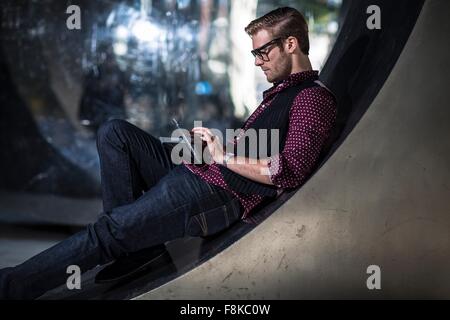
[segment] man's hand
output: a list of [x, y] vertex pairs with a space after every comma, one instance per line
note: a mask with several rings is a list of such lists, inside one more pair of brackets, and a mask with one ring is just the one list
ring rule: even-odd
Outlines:
[[198, 134], [202, 140], [206, 142], [210, 154], [213, 160], [217, 163], [222, 164], [224, 160], [224, 149], [223, 145], [218, 137], [214, 135], [213, 134], [210, 130], [210, 129], [203, 127], [195, 127], [191, 130], [194, 134]]
[[[227, 168], [236, 173], [245, 177], [261, 183], [272, 185], [273, 184], [269, 176], [268, 159], [261, 159], [257, 160], [243, 157], [236, 156], [227, 162]], [[200, 127], [196, 127], [191, 130], [196, 134], [200, 135], [201, 139], [207, 143], [208, 149], [214, 161], [219, 164], [223, 164], [225, 155], [224, 149], [220, 139], [211, 132], [208, 128]], [[253, 164], [249, 161], [253, 160]]]

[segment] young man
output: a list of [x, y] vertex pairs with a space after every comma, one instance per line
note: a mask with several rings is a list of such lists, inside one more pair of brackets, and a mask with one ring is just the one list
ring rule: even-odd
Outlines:
[[[98, 275], [98, 281], [133, 272], [164, 252], [164, 243], [173, 239], [186, 236], [207, 236], [225, 229], [238, 220], [247, 218], [255, 207], [267, 198], [274, 197], [284, 189], [297, 187], [303, 183], [314, 167], [335, 120], [336, 104], [332, 94], [317, 82], [318, 73], [312, 70], [308, 56], [309, 52], [308, 28], [304, 18], [297, 10], [290, 8], [280, 8], [250, 23], [246, 29], [252, 40], [255, 65], [260, 67], [273, 87], [265, 92], [263, 101], [242, 127], [243, 131], [267, 129], [279, 129], [280, 152], [272, 153], [268, 144], [268, 157], [257, 157], [255, 162], [248, 161], [252, 150], [241, 137], [235, 139], [235, 150], [244, 150], [243, 154], [226, 154], [223, 146], [208, 128], [199, 127], [192, 130], [206, 142], [214, 162], [203, 166], [197, 166], [189, 164], [174, 165], [170, 156], [170, 150], [157, 139], [125, 121], [116, 120], [105, 123], [99, 130], [97, 143], [101, 166], [104, 211], [95, 223], [78, 233], [17, 266], [0, 271], [0, 298], [32, 299], [67, 281], [67, 266], [76, 265], [84, 272], [96, 266], [117, 260]], [[238, 147], [243, 140], [244, 148]]]

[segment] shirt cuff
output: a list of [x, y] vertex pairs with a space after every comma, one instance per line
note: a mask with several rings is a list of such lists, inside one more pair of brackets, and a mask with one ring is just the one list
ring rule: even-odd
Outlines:
[[278, 154], [270, 157], [269, 158], [268, 166], [269, 172], [269, 177], [272, 183], [276, 186], [280, 187], [277, 183], [277, 177], [281, 172], [281, 166], [280, 155]]

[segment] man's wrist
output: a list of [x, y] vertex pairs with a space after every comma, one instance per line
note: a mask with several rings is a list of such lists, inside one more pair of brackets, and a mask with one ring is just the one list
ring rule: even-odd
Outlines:
[[223, 163], [222, 163], [226, 168], [228, 164], [228, 163], [230, 160], [231, 159], [235, 156], [234, 153], [225, 153], [223, 159]]

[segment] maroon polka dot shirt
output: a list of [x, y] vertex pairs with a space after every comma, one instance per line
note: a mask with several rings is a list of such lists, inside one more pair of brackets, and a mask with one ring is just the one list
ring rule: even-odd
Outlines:
[[[306, 179], [315, 165], [321, 150], [334, 124], [336, 116], [336, 103], [328, 89], [322, 85], [318, 87], [309, 88], [300, 92], [294, 100], [290, 111], [289, 126], [284, 147], [281, 153], [269, 158], [269, 169], [271, 182], [279, 188], [279, 194], [286, 188], [294, 188], [302, 184]], [[248, 218], [251, 212], [263, 199], [261, 195], [250, 194], [244, 195], [231, 190], [226, 183], [220, 171], [219, 165], [215, 163], [199, 167], [185, 163], [187, 168], [207, 182], [225, 189], [233, 193], [239, 200], [244, 208], [243, 219]], [[242, 128], [241, 134], [236, 137], [234, 143], [242, 136], [245, 131], [265, 109], [269, 107], [278, 93], [290, 87], [306, 80], [314, 79], [318, 76], [318, 71], [307, 71], [289, 75], [291, 76], [267, 90], [263, 94], [263, 101], [248, 119]]]

